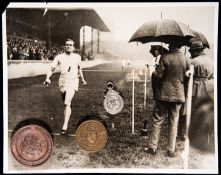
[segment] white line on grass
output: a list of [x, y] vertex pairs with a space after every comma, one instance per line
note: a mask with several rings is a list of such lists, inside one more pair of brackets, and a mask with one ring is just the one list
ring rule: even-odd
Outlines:
[[86, 71], [91, 72], [122, 72], [122, 70], [110, 70], [112, 69], [108, 70], [103, 69], [105, 70], [99, 70], [87, 69], [88, 70], [83, 70], [83, 72], [88, 72]]

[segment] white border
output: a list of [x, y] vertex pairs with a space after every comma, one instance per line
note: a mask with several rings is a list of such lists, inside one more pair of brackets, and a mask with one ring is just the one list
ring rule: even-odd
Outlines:
[[114, 168], [102, 168], [98, 169], [94, 168], [95, 169], [87, 168], [83, 169], [66, 169], [48, 170], [22, 170], [18, 171], [14, 170], [8, 171], [8, 173], [14, 173], [18, 174], [22, 173], [23, 174], [27, 174], [32, 173], [30, 174], [39, 173], [54, 173], [52, 174], [61, 173], [128, 173], [145, 174], [149, 173], [154, 174], [162, 173], [164, 174], [168, 173], [175, 174], [179, 173], [182, 174], [217, 174], [218, 171], [213, 169], [213, 170], [206, 169], [202, 171], [202, 169], [186, 169], [188, 170], [180, 169], [146, 169], [142, 168], [138, 169]]
[[218, 66], [217, 62], [218, 58], [218, 11], [219, 3], [216, 7], [215, 5], [215, 15], [214, 36], [214, 54], [213, 52], [214, 58], [214, 136], [216, 136], [215, 139], [215, 158], [217, 163], [216, 165], [217, 173], [218, 171], [218, 165], [219, 167], [218, 158], [218, 113], [217, 102], [218, 104], [217, 84], [218, 78], [217, 80]]
[[73, 9], [74, 7], [79, 8], [107, 7], [167, 7], [171, 7], [192, 6], [196, 6], [203, 7], [201, 6], [211, 7], [215, 7], [214, 41], [214, 78], [215, 82], [214, 86], [215, 86], [214, 92], [215, 118], [215, 143], [216, 147], [215, 149], [216, 169], [186, 169], [188, 170], [182, 169], [141, 169], [143, 168], [135, 169], [118, 168], [92, 169], [87, 168], [83, 169], [67, 169], [45, 170], [12, 170], [8, 170], [8, 124], [8, 80], [7, 57], [7, 48], [5, 43], [7, 42], [6, 37], [6, 15], [5, 11], [2, 15], [2, 33], [3, 39], [2, 43], [3, 47], [3, 95], [4, 103], [3, 101], [4, 119], [4, 142], [3, 149], [4, 147], [3, 154], [4, 158], [3, 165], [3, 172], [6, 173], [24, 173], [22, 174], [29, 173], [189, 173], [196, 174], [200, 173], [205, 174], [211, 173], [212, 174], [218, 174], [218, 146], [217, 142], [218, 136], [217, 137], [218, 132], [217, 117], [218, 112], [217, 109], [217, 51], [218, 47], [217, 43], [218, 39], [217, 37], [218, 33], [218, 12], [219, 2], [201, 2], [199, 3], [46, 3], [10, 3], [7, 8], [34, 8], [32, 7], [39, 8], [69, 8]]
[[[8, 74], [7, 57], [7, 47], [6, 42], [7, 44], [6, 35], [6, 15], [5, 10], [2, 16], [2, 36], [3, 42], [2, 40], [3, 52], [3, 108], [4, 116], [3, 114], [4, 127], [3, 134], [4, 132], [3, 151], [3, 170], [9, 170], [8, 169]], [[4, 172], [6, 171], [2, 171]]]
[[34, 6], [36, 7], [34, 8], [47, 8], [45, 7], [52, 8], [68, 8], [72, 9], [75, 7], [80, 8], [84, 8], [103, 7], [172, 7], [191, 6], [206, 6], [204, 7], [214, 6], [218, 4], [217, 2], [197, 2], [185, 3], [181, 2], [169, 3], [161, 3], [157, 2], [153, 3], [142, 2], [138, 3], [118, 3], [114, 2], [110, 3], [103, 2], [99, 3], [77, 3], [79, 2], [68, 3], [62, 2], [64, 3], [47, 3], [43, 2], [45, 3], [10, 3], [8, 7], [9, 8], [30, 8]]

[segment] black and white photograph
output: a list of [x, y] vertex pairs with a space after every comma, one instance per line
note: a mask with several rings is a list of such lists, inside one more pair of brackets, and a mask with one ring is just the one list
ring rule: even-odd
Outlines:
[[3, 163], [4, 173], [141, 173], [204, 173], [218, 174], [218, 158], [217, 79], [218, 31], [218, 2], [172, 3], [49, 3], [26, 3], [10, 3], [2, 14], [3, 78], [3, 116], [4, 128]]

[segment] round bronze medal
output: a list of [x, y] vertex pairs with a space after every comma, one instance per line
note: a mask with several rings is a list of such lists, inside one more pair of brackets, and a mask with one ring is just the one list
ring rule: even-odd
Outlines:
[[12, 153], [16, 160], [20, 162], [22, 164], [28, 166], [37, 166], [43, 164], [50, 156], [52, 152], [53, 142], [53, 141], [48, 131], [41, 127], [37, 125], [28, 125], [23, 127], [17, 131], [16, 132], [12, 138], [11, 145], [11, 149]]
[[76, 131], [76, 141], [79, 146], [83, 149], [87, 151], [94, 152], [101, 150], [106, 144], [107, 142], [107, 131], [104, 125], [101, 123], [95, 120], [89, 120], [84, 122], [79, 125]]
[[104, 109], [110, 114], [117, 114], [121, 112], [124, 106], [124, 101], [122, 97], [115, 91], [113, 90], [109, 90], [111, 91], [108, 91], [104, 100]]

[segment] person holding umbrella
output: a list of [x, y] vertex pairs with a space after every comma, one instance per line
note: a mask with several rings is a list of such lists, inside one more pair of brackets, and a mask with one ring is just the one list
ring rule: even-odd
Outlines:
[[204, 151], [213, 152], [215, 151], [214, 130], [214, 67], [212, 59], [204, 52], [205, 48], [203, 41], [196, 40], [192, 40], [191, 45], [189, 51], [191, 55], [191, 62], [194, 67], [193, 80], [192, 108], [192, 114], [189, 132], [189, 136], [193, 147], [197, 148]]
[[193, 79], [194, 77], [193, 88], [193, 101], [197, 101], [196, 102], [200, 99], [199, 98], [207, 96], [213, 99], [213, 91], [209, 90], [214, 86], [209, 86], [211, 85], [214, 78], [213, 69], [213, 64], [212, 59], [207, 56], [204, 52], [205, 47], [204, 47], [202, 42], [197, 40], [196, 40], [191, 43], [191, 45], [189, 51], [191, 55], [191, 62], [194, 66], [194, 72]]
[[[195, 119], [195, 113], [201, 108], [201, 104], [204, 100], [206, 104], [206, 107], [209, 103], [213, 103], [214, 95], [214, 91], [213, 70], [213, 63], [211, 59], [206, 55], [204, 51], [205, 47], [203, 43], [203, 42], [198, 39], [192, 38], [190, 41], [190, 47], [189, 51], [191, 55], [191, 63], [192, 63], [194, 67], [193, 82], [192, 103], [192, 110], [193, 122]], [[186, 125], [185, 126], [186, 120], [185, 109], [185, 105], [182, 106], [183, 110], [183, 111], [180, 118], [179, 125], [178, 138], [182, 140], [185, 140]], [[187, 77], [188, 75], [189, 71], [188, 73], [187, 71]], [[212, 106], [212, 104], [211, 104], [208, 106]]]
[[186, 71], [189, 70], [190, 63], [184, 54], [180, 51], [182, 44], [177, 41], [169, 42], [169, 49], [168, 53], [164, 54], [161, 58], [156, 68], [155, 75], [153, 75], [159, 79], [155, 97], [156, 101], [155, 106], [154, 113], [152, 117], [152, 131], [149, 138], [149, 147], [145, 149], [149, 154], [155, 155], [157, 152], [161, 129], [165, 119], [168, 115], [169, 123], [169, 131], [168, 146], [166, 155], [170, 157], [176, 157], [175, 148], [178, 122], [179, 118], [179, 113], [181, 106], [185, 101], [185, 95], [184, 84]]
[[159, 84], [156, 91], [156, 102], [154, 112], [152, 119], [152, 126], [153, 128], [149, 140], [149, 148], [145, 149], [148, 153], [156, 154], [162, 126], [167, 115], [169, 119], [169, 139], [167, 155], [171, 157], [176, 156], [175, 152], [175, 148], [177, 132], [177, 128], [180, 110], [181, 106], [185, 101], [185, 79], [187, 79], [185, 73], [190, 67], [190, 61], [186, 57], [180, 50], [181, 46], [188, 44], [189, 40], [195, 36], [193, 30], [188, 27], [189, 26], [180, 21], [172, 19], [163, 19], [157, 20], [149, 21], [145, 23], [140, 27], [137, 30], [132, 36], [128, 42], [134, 42], [134, 41], [143, 43], [154, 42], [160, 42], [169, 43], [169, 52], [163, 55], [160, 60], [159, 64], [156, 68], [155, 75], [159, 80]]

